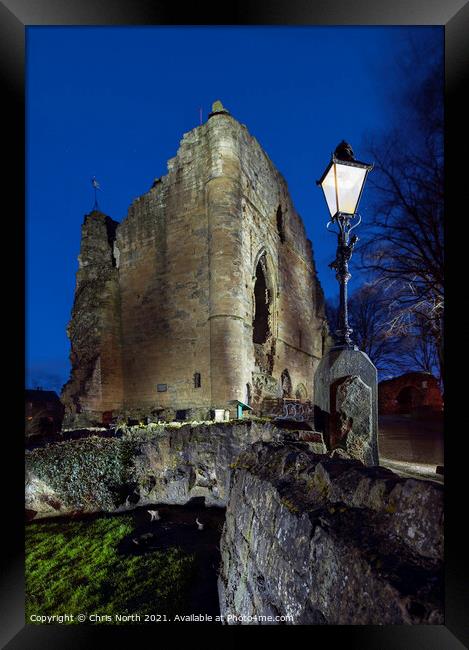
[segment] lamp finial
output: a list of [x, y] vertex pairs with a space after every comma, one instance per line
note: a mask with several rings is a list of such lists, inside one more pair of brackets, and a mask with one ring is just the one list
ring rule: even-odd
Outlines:
[[355, 160], [354, 153], [352, 149], [351, 145], [344, 140], [342, 140], [336, 148], [334, 152], [334, 155], [337, 159], [347, 161], [351, 161]]

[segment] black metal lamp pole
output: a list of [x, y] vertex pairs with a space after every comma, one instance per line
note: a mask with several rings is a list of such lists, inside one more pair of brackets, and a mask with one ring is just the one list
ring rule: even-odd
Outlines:
[[348, 265], [352, 255], [353, 249], [358, 240], [357, 234], [350, 236], [351, 231], [361, 222], [361, 217], [356, 212], [368, 172], [372, 169], [373, 165], [356, 161], [351, 146], [343, 140], [337, 147], [328, 166], [317, 184], [322, 187], [330, 213], [331, 218], [327, 225], [328, 231], [330, 225], [336, 225], [338, 230], [329, 230], [336, 233], [338, 237], [338, 243], [335, 260], [329, 264], [330, 268], [335, 270], [340, 290], [339, 319], [339, 327], [336, 331], [337, 339], [336, 349], [350, 348], [357, 349], [350, 337], [353, 331], [349, 324], [348, 319], [347, 284], [351, 277]]
[[330, 268], [336, 270], [336, 278], [339, 283], [340, 292], [339, 311], [339, 327], [336, 331], [338, 348], [356, 348], [351, 339], [351, 335], [353, 331], [348, 322], [348, 307], [347, 284], [351, 276], [348, 266], [354, 247], [358, 240], [357, 234], [350, 237], [350, 230], [357, 225], [352, 226], [350, 218], [348, 215], [339, 214], [334, 220], [337, 224], [339, 229], [338, 236], [338, 243], [335, 260], [329, 264]]

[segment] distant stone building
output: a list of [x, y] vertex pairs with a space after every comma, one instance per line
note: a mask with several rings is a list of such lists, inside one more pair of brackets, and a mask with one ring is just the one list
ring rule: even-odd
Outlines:
[[96, 210], [84, 217], [73, 310], [67, 332], [71, 342], [71, 376], [62, 393], [67, 423], [79, 425], [110, 420], [116, 416], [180, 419], [208, 417], [213, 409], [232, 409], [231, 399], [249, 403], [258, 414], [264, 399], [300, 396], [304, 401], [312, 396], [314, 371], [324, 351], [326, 337], [324, 300], [314, 263], [311, 242], [307, 239], [303, 222], [293, 207], [287, 184], [254, 137], [216, 101], [206, 123], [185, 134], [176, 157], [168, 162], [168, 175], [156, 179], [149, 191], [134, 201], [121, 224]]
[[379, 414], [406, 414], [432, 412], [441, 412], [443, 408], [443, 401], [441, 391], [437, 380], [432, 374], [424, 372], [410, 372], [389, 380], [381, 381], [378, 386]]
[[25, 433], [26, 437], [55, 434], [61, 430], [64, 413], [64, 407], [59, 398], [56, 392], [43, 390], [39, 389], [26, 389], [25, 394]]

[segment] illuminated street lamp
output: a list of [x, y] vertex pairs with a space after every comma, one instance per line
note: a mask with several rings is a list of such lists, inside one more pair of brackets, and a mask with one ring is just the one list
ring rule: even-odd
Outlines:
[[322, 187], [331, 218], [327, 225], [327, 230], [332, 225], [336, 225], [338, 230], [329, 230], [338, 234], [338, 242], [336, 259], [328, 266], [336, 271], [336, 275], [340, 288], [339, 328], [336, 332], [338, 339], [337, 348], [356, 348], [351, 339], [352, 330], [348, 325], [347, 283], [351, 277], [347, 267], [352, 254], [353, 249], [359, 238], [355, 235], [350, 236], [350, 232], [361, 222], [361, 217], [356, 213], [367, 175], [374, 165], [361, 162], [355, 160], [352, 147], [343, 140], [337, 147], [333, 154], [330, 162], [317, 184]]

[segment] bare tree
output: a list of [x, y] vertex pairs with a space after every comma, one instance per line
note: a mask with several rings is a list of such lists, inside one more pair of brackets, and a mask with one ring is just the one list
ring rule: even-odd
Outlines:
[[[369, 283], [357, 289], [350, 295], [348, 308], [350, 325], [353, 330], [352, 339], [359, 349], [366, 353], [377, 367], [381, 375], [396, 371], [401, 356], [400, 349], [402, 341], [402, 337], [396, 334], [390, 334], [388, 325], [390, 317], [389, 310], [389, 302], [383, 292], [382, 287], [378, 284]], [[327, 318], [333, 335], [338, 326], [338, 306], [337, 301], [328, 300], [326, 304]]]
[[[427, 320], [414, 315], [412, 326], [405, 331], [394, 331], [389, 327], [395, 316], [395, 302], [383, 288], [382, 283], [367, 283], [351, 294], [349, 302], [349, 321], [353, 331], [352, 338], [359, 348], [367, 354], [376, 366], [382, 378], [411, 371], [423, 371], [438, 375], [438, 356], [434, 338], [428, 330]], [[338, 328], [338, 302], [330, 300], [326, 304], [327, 318], [332, 331]]]
[[[365, 235], [366, 240], [361, 247], [361, 268], [369, 271], [374, 282], [380, 284], [388, 304], [388, 337], [414, 336], [416, 331], [425, 331], [426, 337], [431, 337], [433, 348], [437, 350], [440, 374], [443, 378], [443, 334], [444, 300], [443, 265], [444, 261], [443, 222], [444, 193], [443, 174], [443, 90], [441, 61], [436, 57], [425, 65], [417, 87], [408, 88], [402, 100], [401, 125], [388, 134], [370, 138], [367, 145], [368, 153], [376, 166], [369, 178], [371, 201], [371, 223]], [[422, 63], [411, 47], [405, 64], [418, 66]]]
[[400, 354], [397, 365], [402, 371], [415, 370], [431, 373], [439, 378], [439, 360], [434, 338], [428, 328], [428, 324], [426, 320], [415, 317], [412, 331], [403, 335], [401, 345], [399, 346]]

